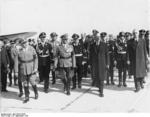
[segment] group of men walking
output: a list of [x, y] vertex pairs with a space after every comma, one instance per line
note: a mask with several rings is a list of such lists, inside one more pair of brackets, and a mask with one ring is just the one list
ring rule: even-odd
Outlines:
[[6, 92], [7, 80], [7, 73], [8, 75], [10, 84], [8, 85], [11, 86], [12, 84], [12, 72], [14, 75], [14, 85], [17, 85], [16, 81], [18, 80], [19, 93], [19, 97], [22, 97], [24, 88], [25, 99], [23, 102], [25, 103], [29, 101], [29, 83], [31, 83], [33, 90], [35, 94], [35, 99], [38, 99], [38, 90], [36, 80], [39, 75], [39, 83], [44, 81], [44, 86], [43, 91], [48, 94], [49, 90], [49, 86], [50, 82], [49, 77], [50, 71], [52, 74], [52, 84], [55, 84], [58, 77], [61, 78], [64, 85], [64, 91], [67, 95], [71, 95], [71, 89], [82, 88], [82, 78], [87, 76], [88, 73], [91, 73], [92, 82], [92, 86], [95, 86], [99, 88], [99, 96], [102, 97], [104, 96], [103, 90], [104, 88], [104, 82], [106, 79], [106, 85], [115, 85], [114, 78], [114, 68], [116, 67], [118, 70], [118, 87], [127, 87], [126, 79], [128, 72], [129, 78], [133, 76], [135, 84], [135, 92], [138, 92], [141, 88], [145, 88], [143, 84], [145, 81], [144, 79], [146, 75], [148, 70], [147, 66], [148, 62], [149, 48], [149, 32], [142, 29], [138, 32], [134, 30], [132, 33], [128, 32], [120, 32], [115, 38], [113, 35], [109, 35], [105, 32], [100, 33], [96, 30], [92, 30], [92, 35], [86, 35], [82, 34], [81, 37], [77, 34], [73, 34], [70, 41], [67, 34], [60, 36], [61, 40], [62, 41], [58, 41], [58, 35], [54, 32], [49, 35], [51, 39], [47, 39], [47, 36], [45, 32], [40, 33], [37, 40], [37, 43], [33, 43], [31, 39], [29, 40], [24, 40], [20, 38], [15, 39], [8, 42], [0, 41], [0, 65], [1, 70], [0, 74], [1, 78], [1, 91]]

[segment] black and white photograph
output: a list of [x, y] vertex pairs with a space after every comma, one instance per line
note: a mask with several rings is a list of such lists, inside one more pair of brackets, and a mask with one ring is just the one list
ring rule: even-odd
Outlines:
[[150, 34], [150, 0], [0, 0], [0, 107], [1, 117], [27, 117], [34, 113], [38, 114], [61, 113], [96, 113], [100, 114], [105, 113], [150, 113], [150, 53], [149, 55], [150, 48], [149, 44]]

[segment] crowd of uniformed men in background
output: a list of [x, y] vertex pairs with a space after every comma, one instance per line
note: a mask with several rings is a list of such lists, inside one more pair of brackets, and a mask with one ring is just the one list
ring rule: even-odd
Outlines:
[[[38, 99], [37, 76], [39, 76], [39, 83], [44, 82], [43, 91], [48, 94], [49, 88], [50, 79], [49, 75], [51, 71], [52, 77], [52, 84], [57, 83], [57, 78], [61, 78], [64, 85], [64, 92], [68, 95], [70, 95], [70, 91], [77, 88], [82, 88], [82, 78], [88, 76], [86, 75], [91, 74], [92, 83], [91, 85], [99, 88], [99, 96], [102, 97], [104, 96], [103, 90], [104, 86], [104, 81], [106, 81], [106, 85], [115, 85], [117, 83], [118, 87], [127, 87], [126, 78], [133, 78], [135, 85], [135, 92], [137, 92], [144, 87], [143, 83], [145, 83], [145, 76], [147, 75], [148, 69], [149, 41], [149, 31], [143, 30], [143, 29], [138, 31], [134, 30], [131, 32], [121, 32], [116, 36], [103, 32], [99, 33], [98, 31], [94, 29], [91, 35], [81, 34], [82, 35], [73, 34], [71, 39], [69, 39], [68, 34], [61, 35], [59, 42], [58, 34], [54, 32], [47, 36], [45, 32], [40, 33], [37, 39], [30, 39], [26, 40], [19, 38], [14, 39], [16, 40], [9, 40], [5, 39], [0, 41], [0, 60], [1, 92], [7, 92], [7, 76], [9, 79], [9, 86], [12, 86], [12, 80], [14, 81], [14, 85], [18, 85], [19, 91], [19, 97], [22, 97], [25, 93], [25, 98], [23, 102], [25, 103], [29, 101], [29, 82], [33, 88], [35, 95], [35, 99]], [[114, 68], [117, 68], [118, 74], [118, 82], [114, 82]]]

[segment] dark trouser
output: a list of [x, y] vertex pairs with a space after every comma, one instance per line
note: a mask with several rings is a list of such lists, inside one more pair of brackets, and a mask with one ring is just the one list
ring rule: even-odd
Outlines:
[[77, 68], [74, 69], [74, 75], [72, 80], [73, 82], [73, 87], [76, 87], [76, 81], [78, 81], [78, 86], [81, 86], [82, 76], [82, 64], [77, 64]]
[[100, 94], [103, 94], [104, 84], [104, 80], [100, 80], [99, 90]]
[[[123, 85], [122, 84], [122, 81], [124, 85], [126, 82], [126, 69], [125, 68], [123, 69], [118, 69], [119, 73], [119, 84]], [[122, 75], [123, 72], [123, 77]]]
[[[2, 90], [6, 90], [7, 86], [7, 72], [5, 72], [1, 71], [1, 80]], [[1, 68], [1, 70], [2, 70], [2, 69]]]
[[126, 85], [126, 73], [127, 67], [126, 60], [122, 59], [120, 60], [119, 60], [117, 64], [118, 64], [118, 68], [119, 80], [119, 85], [122, 85], [122, 81], [124, 85], [125, 83]]
[[19, 93], [23, 93], [23, 88], [22, 84], [21, 75], [19, 73], [18, 82]]
[[[10, 69], [9, 76], [10, 86], [12, 83], [12, 77], [13, 69]], [[17, 78], [14, 74], [14, 84], [16, 85]]]
[[113, 79], [114, 75], [113, 66], [110, 66], [109, 69], [109, 71], [107, 71], [107, 83], [108, 85], [110, 81], [109, 76], [111, 79], [111, 83], [115, 82], [114, 81], [114, 77]]
[[86, 77], [87, 77], [88, 71], [88, 63], [85, 63], [83, 66], [83, 76]]
[[50, 68], [50, 64], [48, 64], [44, 66], [39, 66], [39, 77], [44, 80], [44, 90], [48, 90], [49, 86], [49, 78]]
[[67, 76], [63, 79], [62, 80], [64, 84], [64, 89], [68, 92], [70, 92], [70, 88], [71, 76], [71, 68], [69, 67], [65, 67], [67, 68], [59, 68], [64, 71], [66, 75]]
[[55, 83], [56, 82], [55, 71], [52, 71], [52, 82]]

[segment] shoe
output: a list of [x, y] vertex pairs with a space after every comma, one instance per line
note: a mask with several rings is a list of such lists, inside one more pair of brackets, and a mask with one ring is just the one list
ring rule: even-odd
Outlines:
[[141, 89], [137, 89], [133, 91], [136, 93], [140, 91], [140, 90]]
[[76, 86], [74, 86], [71, 88], [72, 90], [76, 89]]
[[18, 96], [18, 97], [22, 97], [23, 95], [22, 91]]
[[112, 80], [111, 85], [115, 85], [115, 84]]
[[104, 94], [102, 93], [99, 94], [100, 97], [104, 97]]
[[144, 85], [142, 85], [141, 88], [144, 89]]
[[8, 90], [4, 89], [2, 89], [2, 92], [8, 92]]
[[23, 102], [23, 103], [27, 103], [29, 101], [29, 97], [26, 97], [24, 101]]
[[53, 85], [57, 82], [54, 81], [52, 81], [52, 85]]
[[10, 83], [9, 85], [11, 88], [12, 84], [12, 83]]
[[38, 99], [38, 94], [35, 94], [35, 99]]
[[121, 87], [123, 85], [119, 84], [118, 83], [118, 87]]
[[70, 95], [70, 91], [67, 91], [67, 95]]
[[125, 87], [127, 87], [127, 84], [125, 83], [122, 85]]
[[81, 85], [78, 85], [78, 88], [81, 89]]
[[17, 86], [18, 86], [16, 82], [14, 85]]
[[44, 92], [47, 93], [49, 92], [48, 89], [45, 89]]

